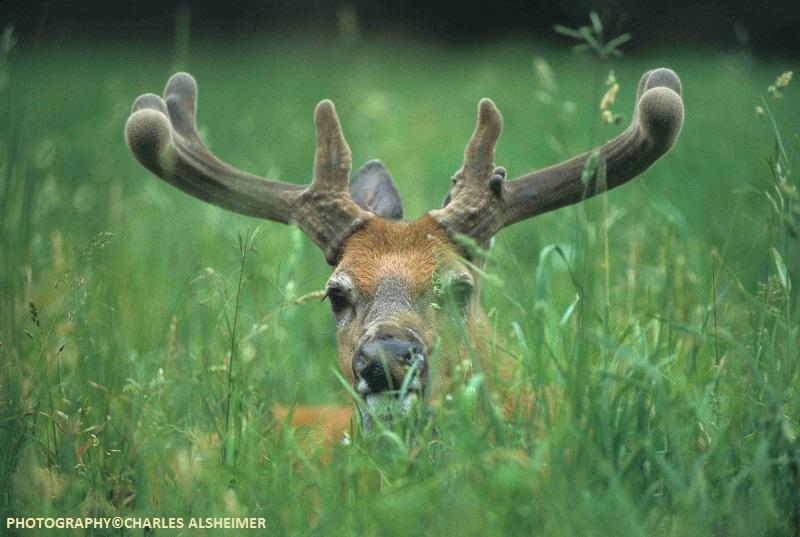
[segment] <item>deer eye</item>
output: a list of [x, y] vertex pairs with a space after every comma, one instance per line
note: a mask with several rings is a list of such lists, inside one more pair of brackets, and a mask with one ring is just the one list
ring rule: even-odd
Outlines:
[[332, 309], [334, 314], [338, 314], [347, 308], [350, 304], [348, 296], [343, 290], [337, 287], [331, 287], [327, 289], [327, 296], [330, 300]]
[[471, 281], [463, 279], [458, 279], [454, 281], [450, 287], [450, 293], [454, 302], [458, 307], [462, 308], [466, 306], [471, 296], [474, 287]]

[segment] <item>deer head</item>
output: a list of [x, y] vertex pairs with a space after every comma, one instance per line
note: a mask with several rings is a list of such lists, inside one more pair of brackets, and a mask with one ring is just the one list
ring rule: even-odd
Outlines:
[[[453, 178], [444, 206], [413, 221], [404, 220], [400, 198], [389, 174], [379, 161], [368, 162], [350, 178], [352, 158], [332, 102], [323, 99], [315, 109], [316, 149], [313, 178], [309, 186], [261, 178], [233, 168], [212, 155], [199, 138], [195, 120], [197, 93], [195, 79], [183, 72], [170, 77], [162, 98], [152, 94], [139, 96], [125, 127], [126, 142], [139, 162], [163, 180], [201, 200], [243, 214], [283, 223], [295, 223], [321, 248], [333, 272], [325, 287], [337, 329], [339, 361], [342, 373], [362, 399], [359, 408], [366, 409], [382, 395], [403, 393], [404, 408], [423, 392], [434, 398], [450, 384], [452, 366], [464, 355], [463, 331], [451, 330], [452, 312], [456, 310], [469, 330], [482, 316], [478, 302], [479, 260], [471, 259], [459, 236], [465, 236], [484, 246], [499, 230], [514, 223], [573, 203], [624, 183], [642, 173], [673, 146], [683, 124], [683, 109], [680, 80], [672, 70], [662, 68], [646, 72], [641, 78], [631, 125], [621, 134], [600, 147], [556, 165], [507, 181], [504, 169], [494, 165], [495, 148], [503, 123], [495, 104], [487, 98], [479, 102], [477, 126], [465, 149], [463, 165]], [[429, 358], [437, 343], [443, 352], [435, 368]], [[444, 309], [434, 306], [444, 301], [449, 305]], [[598, 177], [606, 183], [598, 187]]]

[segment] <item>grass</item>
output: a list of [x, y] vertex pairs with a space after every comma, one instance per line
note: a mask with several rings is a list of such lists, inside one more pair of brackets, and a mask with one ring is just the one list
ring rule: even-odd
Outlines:
[[[601, 64], [534, 40], [452, 49], [402, 42], [329, 44], [311, 41], [196, 42], [189, 48], [121, 42], [76, 41], [12, 50], [0, 101], [0, 503], [2, 516], [264, 516], [273, 535], [800, 535], [800, 422], [797, 291], [798, 273], [796, 174], [800, 93], [794, 81], [779, 100], [767, 95], [767, 86], [789, 66], [784, 60], [713, 49], [665, 49]], [[496, 158], [513, 177], [584, 150], [623, 127], [602, 125], [597, 108], [610, 67], [621, 87], [614, 111], [629, 117], [638, 76], [649, 67], [669, 65], [683, 78], [687, 117], [677, 148], [636, 181], [607, 195], [502, 231], [494, 247], [482, 303], [494, 326], [492, 346], [510, 350], [520, 367], [507, 392], [535, 394], [546, 409], [535, 420], [497, 413], [486, 387], [491, 371], [473, 378], [437, 411], [436, 428], [359, 437], [326, 453], [306, 451], [301, 433], [274, 427], [267, 410], [274, 404], [348, 403], [335, 371], [335, 332], [327, 304], [296, 299], [322, 288], [329, 272], [322, 256], [298, 230], [234, 215], [198, 202], [149, 176], [127, 153], [121, 132], [134, 96], [160, 89], [176, 64], [194, 73], [200, 85], [199, 126], [210, 147], [222, 158], [252, 172], [307, 183], [313, 162], [313, 106], [323, 97], [334, 99], [357, 164], [379, 156], [394, 174], [409, 217], [437, 206], [461, 160], [479, 97], [492, 96], [507, 120]]]

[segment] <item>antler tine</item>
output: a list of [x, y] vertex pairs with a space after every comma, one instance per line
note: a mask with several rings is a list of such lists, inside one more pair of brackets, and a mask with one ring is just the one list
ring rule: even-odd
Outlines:
[[[475, 175], [470, 184], [480, 186], [479, 190], [460, 186], [458, 174], [452, 193], [452, 201], [442, 209], [429, 213], [452, 233], [466, 234], [483, 243], [505, 226], [580, 201], [598, 193], [594, 184], [598, 169], [605, 166], [606, 190], [623, 184], [646, 170], [673, 146], [681, 130], [684, 114], [680, 79], [671, 69], [662, 68], [646, 72], [640, 80], [636, 104], [631, 125], [620, 135], [598, 148], [558, 164], [509, 181], [493, 176], [491, 160], [482, 160], [472, 171]], [[582, 179], [588, 158], [596, 154], [599, 158], [597, 170], [585, 185]], [[467, 150], [469, 154], [480, 128], [480, 124]]]
[[352, 168], [352, 158], [351, 151], [344, 137], [333, 103], [327, 99], [320, 102], [315, 109], [315, 125], [317, 133], [316, 138], [317, 148], [315, 158], [314, 185], [321, 189], [331, 189], [337, 191], [345, 191]]
[[475, 130], [465, 150], [464, 155], [463, 175], [465, 180], [470, 183], [479, 183], [486, 180], [490, 176], [494, 166], [495, 146], [502, 130], [502, 116], [494, 103], [491, 99], [485, 98], [478, 103], [478, 117]]
[[186, 73], [177, 73], [168, 80], [163, 98], [150, 94], [141, 95], [135, 102], [125, 128], [126, 141], [135, 158], [150, 171], [167, 182], [193, 196], [216, 205], [242, 214], [284, 223], [295, 222], [324, 251], [328, 262], [335, 263], [341, 245], [350, 233], [369, 216], [350, 199], [346, 186], [351, 164], [350, 151], [343, 137], [332, 103], [324, 101], [317, 107], [316, 120], [318, 140], [314, 179], [309, 187], [264, 178], [239, 170], [217, 159], [204, 145], [197, 132], [196, 119], [197, 86], [193, 77]]
[[301, 208], [302, 220], [301, 226], [311, 239], [322, 248], [329, 263], [336, 264], [341, 244], [370, 217], [368, 213], [362, 209], [352, 200], [348, 188], [348, 182], [352, 167], [352, 158], [351, 151], [344, 137], [333, 103], [327, 99], [320, 102], [315, 109], [316, 147], [314, 170], [314, 176], [311, 186], [302, 194], [303, 205], [312, 209]]
[[172, 125], [176, 132], [182, 136], [185, 140], [197, 145], [207, 151], [198, 134], [196, 123], [197, 91], [197, 84], [193, 77], [187, 73], [175, 73], [168, 81], [164, 89], [165, 101]]
[[453, 186], [448, 195], [445, 208], [429, 212], [433, 217], [442, 223], [451, 234], [463, 233], [477, 237], [481, 240], [490, 238], [491, 234], [485, 238], [482, 230], [493, 227], [495, 209], [491, 206], [494, 195], [486, 197], [490, 188], [493, 193], [498, 190], [489, 184], [493, 178], [495, 147], [502, 130], [502, 116], [492, 100], [484, 97], [479, 103], [476, 127], [464, 151], [464, 162], [462, 167], [453, 178]]

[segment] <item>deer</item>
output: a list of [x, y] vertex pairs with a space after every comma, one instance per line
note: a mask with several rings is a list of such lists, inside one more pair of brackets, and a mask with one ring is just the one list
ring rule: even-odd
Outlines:
[[[435, 401], [453, 388], [454, 368], [465, 360], [468, 345], [480, 350], [481, 325], [487, 321], [478, 301], [482, 261], [479, 247], [488, 248], [493, 237], [505, 227], [575, 203], [624, 184], [643, 173], [673, 147], [683, 126], [684, 112], [681, 81], [675, 72], [666, 67], [645, 71], [640, 80], [630, 125], [620, 134], [594, 149], [559, 163], [507, 180], [505, 168], [495, 165], [495, 147], [501, 133], [502, 117], [492, 99], [479, 100], [476, 127], [464, 150], [463, 164], [453, 177], [442, 208], [431, 210], [416, 220], [404, 219], [400, 197], [388, 170], [379, 160], [369, 161], [352, 175], [352, 156], [332, 101], [323, 99], [315, 108], [316, 151], [311, 182], [305, 185], [257, 176], [229, 165], [212, 154], [200, 138], [196, 122], [197, 84], [193, 76], [179, 71], [168, 80], [162, 97], [146, 93], [137, 98], [125, 126], [125, 141], [136, 160], [162, 180], [203, 201], [243, 215], [297, 226], [321, 249], [332, 270], [323, 295], [330, 301], [337, 339], [339, 368], [354, 397], [363, 428], [370, 429], [378, 403], [388, 398], [398, 401], [404, 414], [421, 401]], [[303, 407], [295, 409], [292, 426], [319, 420], [326, 436], [348, 429], [353, 404], [348, 409]], [[434, 304], [447, 300], [450, 312], [458, 311], [466, 329], [466, 339], [446, 329], [452, 318]], [[436, 367], [430, 362], [435, 346], [441, 348]], [[489, 353], [477, 352], [478, 363], [489, 359]], [[279, 418], [288, 414], [282, 406], [275, 411]]]

